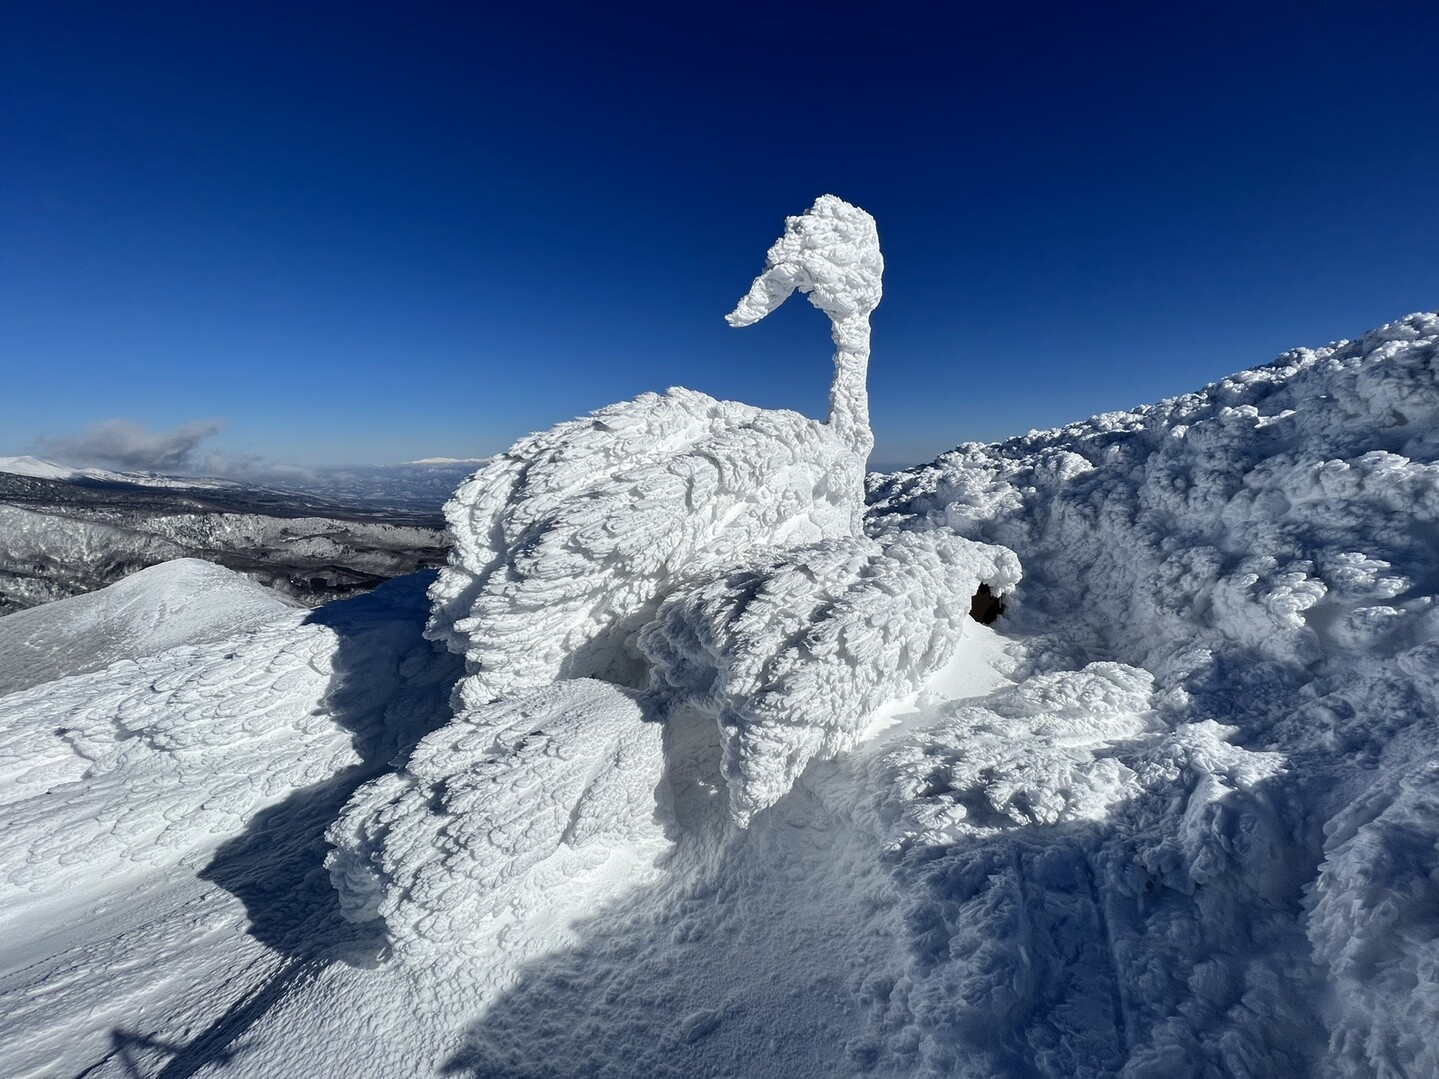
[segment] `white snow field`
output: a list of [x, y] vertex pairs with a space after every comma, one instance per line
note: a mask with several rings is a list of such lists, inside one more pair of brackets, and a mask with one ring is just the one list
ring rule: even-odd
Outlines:
[[[1341, 345], [1295, 352], [1181, 398], [994, 445], [967, 444], [927, 466], [853, 485], [868, 449], [861, 371], [826, 424], [671, 390], [527, 438], [460, 488], [448, 512], [457, 542], [453, 564], [308, 613], [252, 593], [228, 571], [171, 563], [81, 599], [1, 619], [0, 764], [0, 1074], [19, 1077], [346, 1076], [1432, 1076], [1439, 1068], [1439, 314], [1416, 314]], [[838, 200], [821, 200], [772, 251], [768, 281], [821, 291], [783, 252], [827, 236], [825, 262], [862, 268], [821, 299], [836, 325], [838, 383], [852, 374], [879, 284], [872, 220]], [[966, 617], [981, 583], [1007, 605], [992, 626]]]

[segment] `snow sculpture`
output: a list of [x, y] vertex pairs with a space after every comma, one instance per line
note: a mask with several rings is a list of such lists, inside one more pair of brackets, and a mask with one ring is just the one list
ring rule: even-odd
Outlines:
[[639, 646], [655, 666], [650, 694], [667, 703], [673, 713], [685, 708], [719, 722], [722, 768], [732, 817], [742, 825], [787, 793], [810, 760], [832, 758], [857, 743], [874, 709], [914, 692], [952, 657], [968, 618], [971, 597], [982, 583], [998, 595], [1010, 591], [1020, 578], [1019, 559], [1006, 548], [975, 543], [943, 530], [899, 533], [880, 540], [858, 537], [827, 541], [790, 552], [759, 551], [743, 564], [668, 598], [639, 638]]
[[765, 410], [680, 388], [640, 396], [521, 440], [459, 488], [445, 510], [453, 543], [449, 564], [432, 589], [434, 610], [428, 634], [468, 659], [459, 705], [472, 707], [562, 678], [592, 676], [638, 683], [641, 669], [632, 638], [676, 583], [700, 567], [729, 564], [755, 545], [794, 546], [860, 533], [865, 460], [872, 446], [865, 383], [869, 351], [869, 315], [880, 300], [883, 263], [873, 217], [833, 196], [823, 196], [803, 215], [788, 218], [784, 234], [769, 251], [766, 268], [729, 317], [730, 324], [743, 327], [762, 318], [798, 289], [831, 318], [837, 350], [828, 424], [785, 410]]

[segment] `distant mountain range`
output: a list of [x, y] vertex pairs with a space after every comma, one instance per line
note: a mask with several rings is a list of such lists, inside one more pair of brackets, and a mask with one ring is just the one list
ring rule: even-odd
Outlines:
[[386, 579], [443, 562], [446, 545], [440, 508], [454, 487], [483, 461], [433, 461], [402, 465], [319, 470], [284, 486], [259, 486], [228, 480], [75, 468], [31, 457], [0, 457], [0, 615], [106, 586], [142, 568], [181, 557], [196, 557], [234, 569], [308, 606], [362, 592]]

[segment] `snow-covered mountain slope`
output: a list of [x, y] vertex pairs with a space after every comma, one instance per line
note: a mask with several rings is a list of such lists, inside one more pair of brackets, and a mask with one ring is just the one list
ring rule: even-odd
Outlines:
[[199, 559], [178, 559], [140, 571], [101, 591], [58, 601], [0, 619], [0, 696], [58, 678], [96, 670], [122, 659], [135, 660], [184, 645], [201, 646], [269, 622], [296, 606], [246, 577]]
[[460, 482], [487, 463], [489, 458], [458, 458], [436, 457], [389, 465], [360, 465], [307, 467], [257, 464], [251, 468], [246, 481], [203, 476], [177, 475], [143, 471], [120, 471], [91, 467], [79, 468], [27, 456], [0, 456], [0, 473], [21, 477], [229, 494], [255, 501], [280, 494], [312, 502], [319, 501], [391, 515], [435, 515]]
[[[649, 691], [572, 678], [453, 715], [454, 660], [423, 645], [423, 577], [304, 616], [290, 611], [224, 640], [146, 656], [0, 698], [7, 807], [0, 914], [0, 1058], [7, 1074], [35, 1075], [888, 1076], [1432, 1075], [1439, 1067], [1439, 613], [1439, 315], [1414, 315], [1350, 343], [1297, 353], [1179, 399], [992, 446], [967, 445], [918, 470], [873, 479], [865, 540], [786, 549], [680, 582], [648, 628]], [[1007, 588], [1018, 576], [995, 626], [952, 620], [979, 579]], [[937, 557], [903, 574], [903, 554], [953, 546], [991, 561]], [[865, 661], [881, 668], [886, 688], [852, 707]], [[953, 624], [944, 665], [920, 645]], [[829, 626], [853, 662], [835, 679]], [[722, 809], [757, 776], [735, 824]], [[803, 750], [837, 731], [844, 737], [806, 761]]]
[[[1226, 724], [1232, 754], [1249, 754], [1269, 776], [1259, 785], [1208, 778], [1190, 790], [1188, 808], [1147, 841], [1126, 838], [1101, 860], [1100, 892], [1115, 907], [1138, 904], [1106, 922], [1116, 957], [1117, 992], [1143, 985], [1123, 1011], [1125, 1057], [1159, 1070], [1181, 1060], [1270, 1074], [1321, 1068], [1359, 1074], [1433, 1074], [1439, 1063], [1439, 998], [1427, 973], [1437, 955], [1439, 836], [1430, 805], [1439, 789], [1439, 609], [1439, 316], [1420, 313], [1334, 347], [1293, 352], [1192, 395], [993, 446], [967, 445], [924, 468], [878, 481], [873, 490], [875, 527], [941, 527], [1014, 548], [1028, 569], [1015, 628], [1035, 634], [1035, 662], [1054, 667], [1102, 657], [1146, 668], [1170, 717]], [[1174, 951], [1186, 936], [1207, 943], [1203, 951]], [[1176, 775], [1183, 790], [1193, 765]]]
[[0, 472], [35, 478], [56, 479], [71, 479], [78, 473], [76, 469], [30, 456], [24, 456], [0, 456]]
[[0, 472], [32, 478], [59, 480], [81, 479], [102, 482], [152, 487], [194, 489], [218, 488], [239, 488], [243, 485], [224, 480], [170, 476], [153, 472], [119, 472], [98, 468], [77, 468], [48, 461], [28, 455], [20, 456], [0, 456]]

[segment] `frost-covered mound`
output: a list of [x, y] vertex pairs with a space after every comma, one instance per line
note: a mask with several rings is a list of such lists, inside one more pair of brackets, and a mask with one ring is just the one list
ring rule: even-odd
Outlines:
[[950, 660], [969, 620], [971, 598], [982, 583], [998, 595], [1011, 591], [1021, 575], [1013, 552], [938, 532], [901, 532], [881, 542], [863, 537], [831, 541], [789, 552], [762, 550], [733, 568], [668, 598], [639, 637], [640, 648], [653, 666], [651, 698], [662, 710], [691, 710], [719, 728], [722, 770], [732, 815], [741, 824], [785, 795], [812, 759], [829, 759], [855, 744], [876, 709], [911, 694]]
[[196, 559], [177, 559], [136, 573], [98, 592], [62, 600], [0, 618], [0, 696], [59, 677], [93, 671], [121, 659], [136, 659], [183, 645], [201, 645], [250, 629], [291, 611], [293, 606], [273, 591], [239, 574]]
[[372, 782], [355, 795], [329, 837], [337, 849], [328, 862], [348, 918], [384, 918], [390, 940], [402, 949], [422, 940], [486, 949], [503, 937], [510, 959], [541, 946], [519, 943], [526, 935], [553, 945], [576, 914], [645, 880], [676, 834], [696, 831], [710, 799], [727, 790], [729, 814], [742, 825], [787, 795], [812, 759], [829, 759], [854, 745], [879, 708], [912, 694], [961, 647], [972, 596], [981, 582], [1006, 594], [1020, 577], [1013, 553], [950, 535], [906, 532], [878, 541], [860, 537], [780, 552], [764, 548], [740, 565], [670, 597], [640, 635], [640, 648], [653, 666], [650, 689], [641, 697], [607, 683], [578, 678], [465, 712], [420, 743], [402, 770]]
[[459, 489], [446, 511], [455, 546], [434, 590], [434, 633], [466, 657], [474, 673], [466, 682], [465, 702], [473, 706], [563, 677], [623, 676], [637, 667], [629, 641], [679, 575], [703, 563], [725, 564], [758, 542], [805, 543], [850, 532], [862, 473], [849, 449], [827, 435], [824, 425], [791, 412], [764, 410], [674, 388], [663, 395], [647, 394], [521, 441]]
[[463, 685], [463, 702], [472, 707], [561, 678], [596, 676], [635, 682], [641, 669], [631, 640], [669, 590], [703, 567], [728, 565], [754, 545], [796, 546], [860, 532], [865, 461], [871, 448], [865, 380], [869, 351], [869, 315], [880, 300], [883, 264], [873, 218], [833, 196], [824, 196], [805, 214], [787, 219], [786, 232], [769, 252], [766, 269], [729, 319], [736, 326], [755, 323], [797, 289], [831, 317], [837, 350], [828, 424], [789, 411], [760, 409], [682, 389], [647, 394], [523, 439], [460, 488], [445, 510], [453, 543], [449, 564], [435, 586], [432, 635], [466, 657], [471, 673]]

